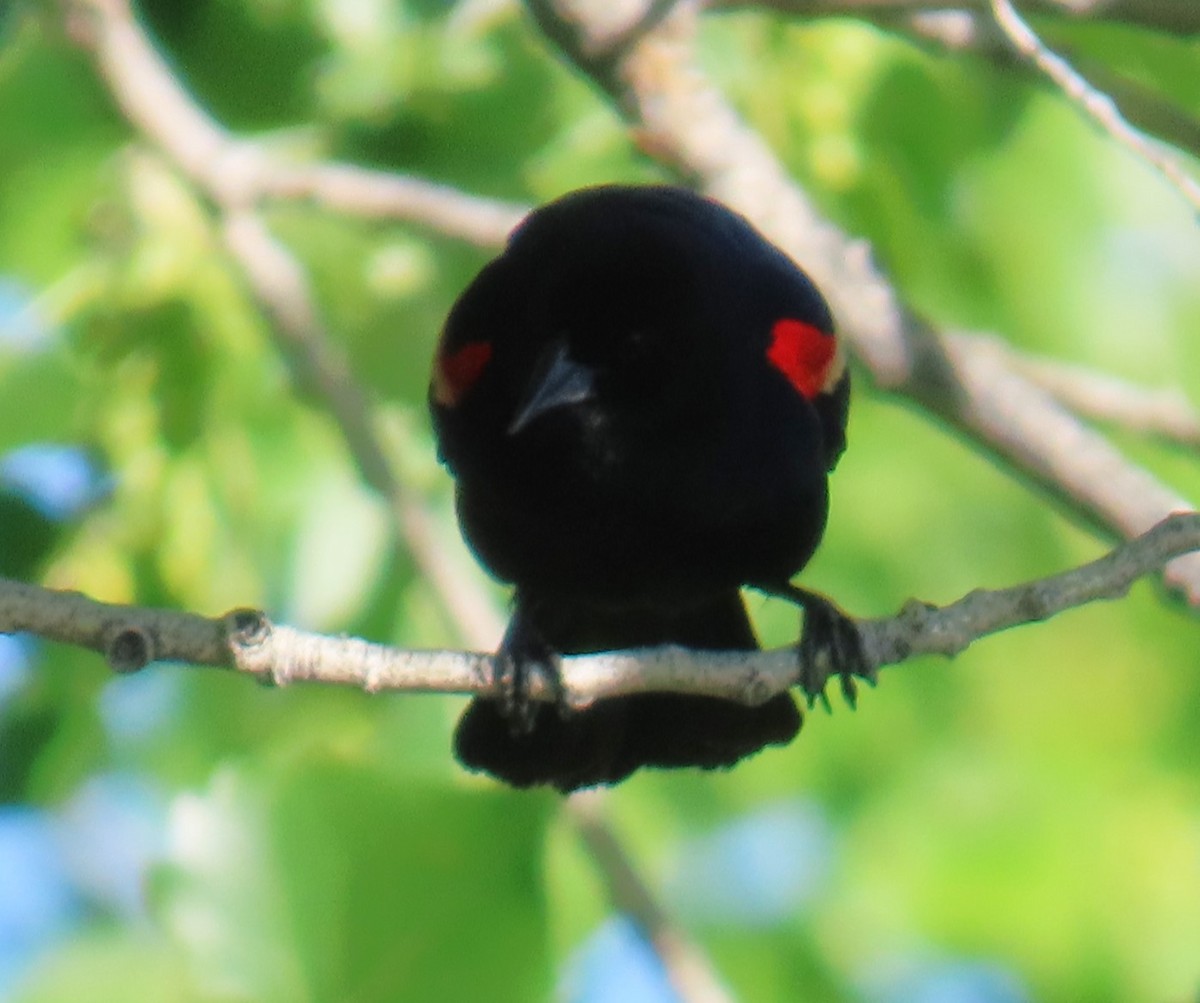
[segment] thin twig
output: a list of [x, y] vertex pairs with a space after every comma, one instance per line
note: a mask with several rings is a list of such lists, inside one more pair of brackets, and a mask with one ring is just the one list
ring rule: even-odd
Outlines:
[[[1004, 72], [1019, 72], [1036, 79], [1041, 75], [1036, 66], [1021, 57], [990, 13], [953, 9], [864, 12], [863, 19], [884, 30], [903, 35], [920, 45], [938, 52], [965, 53], [984, 58]], [[1187, 152], [1200, 156], [1200, 123], [1177, 103], [1153, 88], [1132, 79], [1094, 59], [1070, 57], [1069, 49], [1063, 58], [1073, 58], [1091, 81], [1093, 88], [1109, 95], [1130, 123], [1143, 132]]]
[[[1200, 6], [1193, 0], [1032, 0], [1032, 6], [1041, 14], [1068, 20], [1088, 19], [1095, 22], [1131, 24], [1186, 37], [1200, 30]], [[873, 18], [879, 15], [937, 11], [953, 8], [974, 11], [987, 11], [989, 0], [957, 0], [951, 4], [943, 0], [709, 0], [710, 6], [733, 9], [754, 7], [811, 17], [824, 16]]]
[[664, 965], [668, 978], [680, 999], [689, 1003], [732, 1003], [733, 999], [705, 954], [676, 926], [651, 893], [611, 827], [605, 807], [605, 792], [597, 790], [575, 792], [568, 800], [569, 816], [589, 852], [605, 877], [613, 907], [636, 922]]
[[1200, 447], [1200, 412], [1179, 388], [1147, 388], [1085, 366], [1020, 353], [999, 339], [977, 339], [972, 352], [996, 355], [1076, 414], [1092, 420], [1110, 423], [1135, 432], [1192, 448]]
[[[964, 429], [1102, 530], [1116, 530], [1122, 537], [1136, 536], [1172, 512], [1194, 510], [1195, 505], [1125, 456], [1109, 440], [1008, 362], [984, 347], [995, 339], [976, 335], [946, 333], [938, 336], [902, 391], [950, 423]], [[1167, 584], [1182, 591], [1192, 605], [1200, 606], [1200, 555], [1190, 554], [1170, 562], [1164, 571]]]
[[209, 198], [230, 209], [249, 209], [267, 200], [308, 200], [339, 213], [370, 219], [409, 222], [489, 248], [499, 246], [529, 207], [471, 195], [422, 179], [335, 162], [296, 163], [283, 158], [263, 144], [231, 134], [187, 92], [136, 21], [127, 0], [65, 0], [73, 36], [96, 54], [108, 88], [127, 119]]
[[278, 199], [307, 199], [331, 211], [369, 219], [405, 221], [425, 226], [438, 233], [489, 248], [503, 246], [509, 233], [530, 209], [526, 205], [483, 198], [418, 178], [368, 169], [357, 165], [334, 162], [323, 162], [303, 165], [273, 163], [259, 177], [259, 190], [263, 196]]
[[1189, 202], [1195, 211], [1200, 212], [1200, 183], [1188, 173], [1179, 160], [1127, 121], [1111, 97], [1093, 87], [1061, 57], [1048, 48], [1022, 18], [1010, 0], [991, 0], [991, 8], [996, 21], [1017, 52], [1034, 65], [1103, 130], [1125, 149], [1152, 166]]

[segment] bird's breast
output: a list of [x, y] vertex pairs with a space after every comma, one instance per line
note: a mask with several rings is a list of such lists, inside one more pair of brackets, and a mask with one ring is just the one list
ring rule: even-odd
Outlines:
[[806, 562], [819, 540], [825, 522], [826, 488], [823, 470], [800, 450], [775, 452], [769, 441], [755, 446], [693, 439], [660, 444], [648, 429], [633, 450], [601, 420], [555, 448], [552, 435], [532, 447], [491, 457], [493, 462], [474, 464], [459, 478], [458, 509], [466, 537], [481, 561], [502, 581], [596, 599], [705, 593], [756, 581], [788, 579]]

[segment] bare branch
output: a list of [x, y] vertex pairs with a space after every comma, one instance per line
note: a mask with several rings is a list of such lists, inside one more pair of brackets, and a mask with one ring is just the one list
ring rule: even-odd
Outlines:
[[[1019, 73], [1032, 79], [1041, 78], [1037, 68], [1015, 51], [1009, 39], [989, 13], [958, 9], [933, 9], [929, 10], [868, 12], [860, 16], [881, 29], [906, 36], [915, 43], [938, 52], [973, 55], [985, 59], [1003, 72]], [[1096, 60], [1072, 55], [1071, 50], [1060, 45], [1060, 52], [1075, 63], [1091, 81], [1093, 88], [1109, 95], [1126, 119], [1145, 133], [1200, 157], [1200, 123], [1177, 104], [1153, 88], [1127, 77]]]
[[67, 0], [72, 35], [95, 53], [103, 77], [125, 117], [209, 198], [228, 209], [247, 209], [267, 199], [308, 200], [339, 213], [371, 219], [411, 222], [486, 247], [501, 246], [510, 230], [528, 210], [526, 206], [477, 197], [426, 180], [334, 162], [299, 164], [284, 160], [261, 144], [232, 135], [214, 119], [187, 93], [133, 16], [127, 0]]
[[[157, 659], [232, 668], [278, 685], [306, 682], [353, 686], [373, 693], [387, 691], [464, 693], [497, 696], [490, 653], [401, 650], [348, 637], [330, 637], [272, 624], [256, 610], [236, 610], [218, 618], [102, 603], [83, 596], [0, 579], [0, 633], [28, 632], [45, 639], [83, 647], [103, 654], [118, 671], [131, 672]], [[857, 622], [868, 664], [865, 676], [872, 679], [878, 669], [923, 654], [953, 656], [987, 634], [1043, 619], [1090, 602], [1121, 597], [1137, 579], [1186, 553], [1200, 550], [1200, 513], [1173, 514], [1146, 533], [1093, 562], [1064, 573], [1001, 590], [978, 590], [942, 608], [911, 600], [895, 617]], [[718, 697], [755, 705], [796, 686], [801, 675], [796, 649], [784, 648], [761, 652], [700, 652], [674, 646], [566, 657], [562, 661], [562, 695], [568, 705], [582, 709], [596, 700], [645, 692], [671, 692]], [[535, 679], [530, 690], [534, 700], [554, 701], [559, 691], [545, 679]]]
[[[194, 614], [157, 609], [103, 603], [73, 591], [60, 591], [0, 578], [0, 634], [27, 632], [43, 639], [65, 643], [97, 652], [109, 659], [110, 649], [122, 649], [114, 667], [118, 671], [132, 671], [154, 661], [179, 661], [202, 666], [228, 666], [232, 664], [227, 638], [228, 629], [223, 619], [210, 619]], [[128, 648], [144, 640], [144, 658], [137, 660], [129, 657]]]
[[983, 353], [993, 353], [1077, 415], [1093, 420], [1108, 422], [1138, 433], [1192, 448], [1200, 447], [1200, 413], [1179, 388], [1150, 389], [1084, 366], [1021, 354], [999, 339], [979, 339], [973, 351]]
[[681, 999], [690, 1003], [732, 1003], [733, 998], [726, 989], [705, 955], [674, 924], [647, 887], [635, 868], [622, 843], [613, 831], [605, 807], [606, 792], [599, 790], [584, 790], [572, 794], [567, 801], [567, 812], [605, 879], [614, 908], [635, 920], [663, 963], [673, 987]]
[[1048, 48], [1021, 17], [1010, 0], [991, 0], [992, 11], [997, 23], [1018, 53], [1038, 68], [1075, 104], [1120, 145], [1158, 170], [1183, 196], [1196, 212], [1200, 212], [1200, 183], [1185, 170], [1180, 162], [1143, 133], [1128, 123], [1111, 97], [1095, 89], [1061, 57]]
[[1135, 581], [1173, 559], [1200, 549], [1200, 513], [1188, 512], [1171, 515], [1149, 531], [1092, 562], [1051, 577], [1000, 590], [977, 590], [942, 609], [911, 600], [895, 618], [865, 622], [862, 627], [871, 662], [881, 666], [901, 661], [915, 654], [955, 655], [980, 637], [1023, 624], [1044, 620], [1062, 611], [1098, 600], [1111, 600], [1124, 596]]
[[[1029, 7], [1040, 14], [1068, 19], [1087, 19], [1135, 25], [1184, 36], [1200, 32], [1200, 7], [1191, 0], [1030, 0]], [[896, 14], [943, 10], [953, 7], [970, 11], [987, 11], [990, 0], [959, 0], [949, 3], [938, 0], [714, 0], [712, 6], [722, 8], [758, 7], [807, 16], [873, 17], [880, 14]]]
[[[910, 381], [900, 389], [931, 411], [965, 430], [1102, 529], [1115, 530], [1127, 538], [1142, 532], [1171, 512], [1192, 511], [1196, 506], [1121, 454], [1106, 437], [1091, 428], [1046, 391], [1012, 367], [1006, 359], [986, 350], [996, 339], [962, 334], [943, 334], [927, 348]], [[1164, 573], [1168, 584], [1183, 591], [1193, 605], [1200, 605], [1200, 555], [1188, 555], [1171, 562]]]
[[347, 215], [373, 219], [393, 219], [423, 225], [439, 233], [485, 247], [501, 247], [509, 233], [529, 210], [528, 206], [473, 196], [449, 187], [402, 175], [371, 170], [356, 165], [327, 162], [307, 165], [274, 165], [260, 177], [259, 191], [265, 196], [283, 199], [307, 198], [327, 209]]

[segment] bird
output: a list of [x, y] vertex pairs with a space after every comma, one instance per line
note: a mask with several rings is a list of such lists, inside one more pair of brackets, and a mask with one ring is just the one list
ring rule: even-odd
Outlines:
[[469, 549], [496, 580], [513, 585], [512, 615], [494, 661], [498, 696], [473, 698], [457, 725], [453, 749], [462, 766], [520, 788], [547, 785], [564, 792], [621, 781], [640, 768], [727, 768], [766, 746], [790, 743], [801, 727], [802, 713], [786, 691], [755, 707], [709, 696], [647, 693], [598, 700], [581, 710], [529, 698], [530, 678], [539, 671], [557, 685], [559, 656], [669, 644], [704, 650], [753, 650], [759, 648], [741, 593], [746, 587], [790, 599], [806, 610], [801, 648], [824, 647], [847, 686], [856, 633], [833, 603], [790, 583], [818, 548], [828, 514], [828, 477], [846, 446], [850, 375], [829, 307], [813, 281], [744, 217], [715, 200], [681, 186], [608, 184], [577, 190], [535, 209], [515, 227], [501, 253], [483, 267], [450, 309], [435, 350], [428, 399], [440, 459], [454, 479], [457, 517]]

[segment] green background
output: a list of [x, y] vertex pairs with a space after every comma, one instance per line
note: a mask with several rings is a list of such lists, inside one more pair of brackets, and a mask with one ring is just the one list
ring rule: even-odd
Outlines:
[[[1195, 623], [1150, 583], [1129, 596], [983, 641], [952, 662], [917, 659], [887, 671], [857, 709], [811, 714], [799, 741], [721, 774], [638, 775], [611, 795], [613, 822], [652, 885], [743, 1000], [924, 1000], [920, 972], [993, 965], [1013, 994], [956, 999], [1192, 1000], [1200, 989], [1200, 651]], [[514, 793], [460, 772], [448, 750], [460, 699], [307, 689], [267, 690], [217, 671], [164, 665], [115, 681], [95, 655], [47, 645], [25, 685], [0, 706], [0, 791], [6, 804], [62, 814], [96, 776], [134, 775], [162, 796], [162, 836], [144, 877], [145, 913], [128, 914], [96, 894], [11, 990], [14, 1001], [329, 1001], [573, 999], [563, 968], [612, 911], [594, 865], [550, 793]], [[0, 452], [34, 441], [83, 444], [112, 477], [106, 499], [64, 524], [0, 512], [0, 573], [120, 601], [215, 613], [258, 605], [285, 622], [407, 646], [457, 646], [460, 640], [389, 528], [385, 506], [359, 481], [337, 426], [319, 404], [296, 393], [269, 329], [222, 250], [208, 205], [124, 124], [84, 52], [65, 36], [55, 4], [14, 5], [0, 19], [0, 271], [32, 289], [55, 334], [35, 351], [0, 342]], [[833, 219], [869, 240], [906, 300], [946, 326], [996, 330], [1022, 349], [1200, 395], [1200, 234], [1185, 202], [1146, 167], [1090, 128], [1063, 100], [971, 58], [940, 57], [850, 20], [802, 23], [750, 12], [705, 17], [703, 63]], [[187, 88], [222, 122], [285, 151], [404, 171], [485, 195], [538, 203], [584, 183], [663, 179], [601, 96], [553, 55], [519, 8], [469, 18], [441, 3], [157, 2], [142, 12]], [[936, 603], [1083, 563], [1105, 546], [1047, 499], [857, 371], [848, 450], [834, 478], [830, 531], [802, 580], [856, 614], [886, 616], [913, 595]], [[423, 406], [429, 361], [444, 312], [489, 253], [415, 227], [350, 220], [299, 204], [272, 207], [267, 221], [307, 267], [325, 319], [399, 444], [407, 485], [429, 497], [447, 548], [460, 548]], [[802, 896], [766, 917], [696, 904], [713, 867], [688, 850], [780, 807], [808, 811], [827, 838]], [[1140, 29], [1079, 25], [1054, 37], [1131, 72], [1194, 118], [1200, 111], [1200, 48]], [[1117, 444], [1189, 496], [1200, 495], [1194, 453], [1112, 430]], [[115, 728], [103, 711], [149, 677], [171, 697], [152, 728]], [[798, 627], [791, 607], [749, 598], [766, 643], [786, 644]]]

